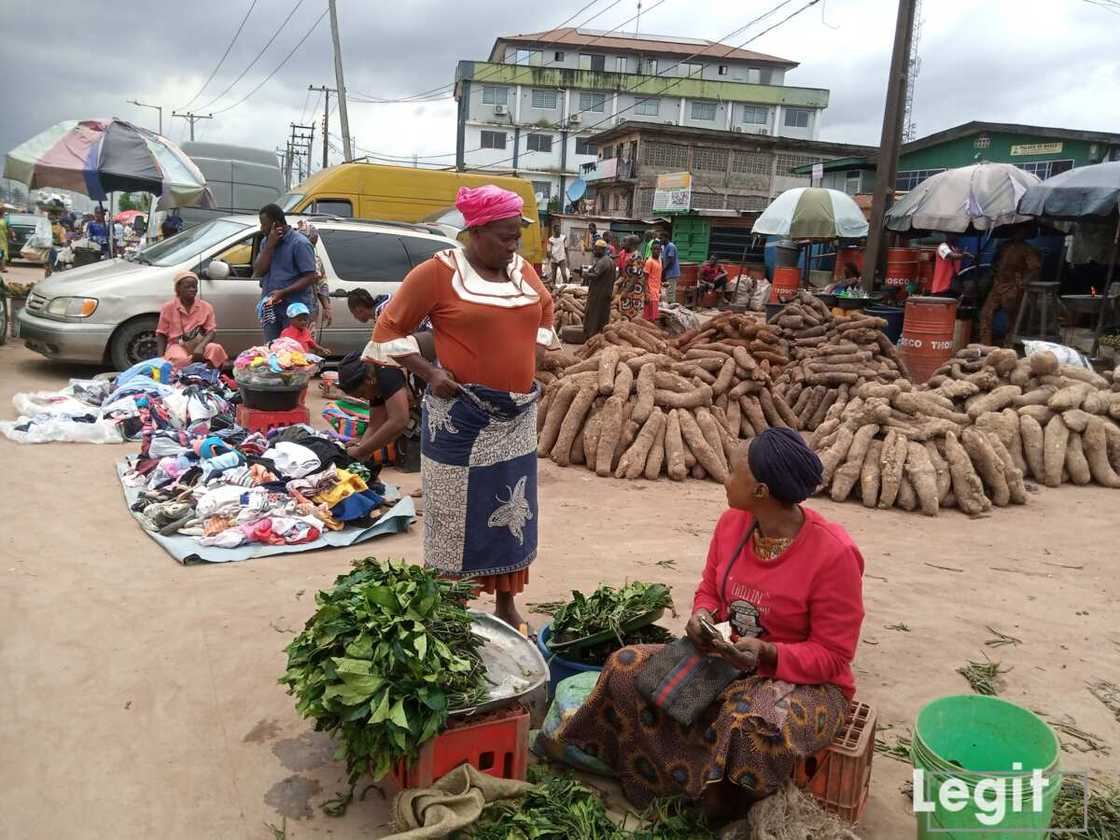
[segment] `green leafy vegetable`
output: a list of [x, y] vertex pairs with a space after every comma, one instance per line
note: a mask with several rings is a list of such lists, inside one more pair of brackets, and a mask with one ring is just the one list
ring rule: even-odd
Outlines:
[[352, 572], [337, 578], [333, 587], [316, 594], [317, 611], [287, 648], [289, 666], [280, 680], [297, 699], [297, 712], [314, 720], [316, 730], [331, 732], [339, 742], [338, 757], [346, 760], [351, 785], [367, 770], [378, 781], [402, 760], [414, 761], [421, 746], [445, 728], [449, 710], [476, 705], [487, 698], [486, 672], [479, 653], [484, 640], [473, 634], [466, 602], [475, 595], [473, 583], [440, 579], [434, 571], [399, 561], [379, 561], [372, 557], [357, 561]]
[[645, 644], [665, 644], [675, 639], [672, 633], [658, 625], [648, 625], [633, 631], [624, 631], [621, 635], [621, 639], [612, 639], [588, 648], [580, 648], [564, 652], [562, 658], [576, 663], [593, 666], [603, 666], [612, 654], [622, 647]]
[[572, 591], [572, 600], [554, 611], [550, 638], [557, 642], [567, 642], [610, 630], [618, 638], [622, 626], [644, 615], [658, 610], [673, 607], [669, 588], [662, 584], [635, 581], [619, 589], [606, 585], [601, 586], [589, 596], [577, 591]]

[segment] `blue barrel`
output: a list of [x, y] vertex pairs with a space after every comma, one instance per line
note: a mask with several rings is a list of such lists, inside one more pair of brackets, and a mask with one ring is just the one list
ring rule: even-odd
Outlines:
[[603, 667], [586, 665], [565, 659], [552, 652], [548, 646], [551, 629], [551, 624], [546, 624], [539, 632], [537, 642], [538, 648], [548, 664], [550, 676], [549, 689], [549, 698], [553, 696], [560, 681], [577, 673], [592, 672], [601, 672]]
[[864, 314], [885, 319], [887, 323], [883, 330], [893, 344], [897, 344], [901, 337], [904, 319], [904, 308], [878, 304], [864, 309]]

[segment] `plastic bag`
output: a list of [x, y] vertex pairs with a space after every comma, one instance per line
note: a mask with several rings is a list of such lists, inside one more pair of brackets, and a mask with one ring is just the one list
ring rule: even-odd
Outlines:
[[1054, 354], [1060, 364], [1066, 364], [1092, 370], [1092, 366], [1084, 354], [1072, 347], [1052, 342], [1036, 340], [1027, 340], [1023, 342], [1025, 355], [1029, 356], [1035, 353], [1048, 351]]
[[613, 777], [615, 773], [604, 762], [563, 741], [558, 735], [561, 728], [582, 706], [594, 688], [601, 672], [592, 671], [575, 674], [560, 681], [545, 720], [532, 746], [533, 752], [543, 758], [566, 764], [576, 769], [604, 776]]
[[[125, 439], [115, 422], [104, 420], [98, 420], [91, 423], [79, 422], [63, 417], [47, 415], [41, 415], [34, 417], [21, 417], [13, 422], [0, 422], [0, 434], [17, 443], [28, 444], [59, 442], [109, 444], [125, 443]], [[25, 431], [20, 429], [26, 425]]]

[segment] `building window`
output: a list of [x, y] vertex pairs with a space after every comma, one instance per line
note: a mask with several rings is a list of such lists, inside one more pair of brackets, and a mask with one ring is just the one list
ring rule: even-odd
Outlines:
[[552, 183], [549, 181], [532, 181], [531, 184], [534, 194], [540, 197], [542, 201], [546, 203], [550, 200], [551, 196]]
[[487, 130], [482, 130], [480, 142], [481, 148], [486, 149], [506, 149], [506, 132]]
[[550, 153], [552, 144], [552, 135], [546, 134], [527, 134], [527, 147], [528, 151]]
[[802, 166], [820, 162], [818, 157], [803, 155], [780, 153], [776, 155], [775, 174], [780, 176], [797, 177], [807, 177], [796, 175], [793, 170]]
[[1017, 164], [1018, 168], [1031, 173], [1043, 180], [1066, 171], [1073, 168], [1073, 160], [1056, 160], [1054, 161], [1036, 161]]
[[575, 153], [579, 155], [595, 155], [596, 151], [594, 146], [588, 139], [576, 136]]
[[488, 105], [508, 105], [509, 92], [509, 88], [504, 86], [482, 85], [482, 103]]
[[850, 195], [855, 195], [859, 193], [861, 184], [861, 172], [858, 170], [850, 170], [846, 172], [845, 181], [845, 192]]
[[743, 105], [742, 120], [743, 124], [760, 125], [767, 125], [769, 121], [769, 108], [765, 106], [751, 105]]
[[942, 167], [938, 169], [930, 169], [903, 171], [897, 173], [896, 186], [896, 191], [909, 191], [928, 178], [945, 171]]
[[601, 113], [605, 112], [606, 95], [601, 93], [585, 92], [579, 93], [579, 110], [585, 112], [594, 112]]
[[688, 147], [684, 145], [652, 142], [643, 142], [641, 146], [641, 163], [653, 167], [674, 170], [685, 170], [688, 166]]
[[979, 149], [990, 149], [991, 141], [990, 135], [982, 134], [975, 139], [974, 144], [974, 148]]
[[659, 116], [659, 100], [656, 98], [645, 98], [637, 101], [634, 111], [635, 115], [650, 116]]
[[559, 64], [565, 60], [565, 53], [562, 51], [554, 51], [554, 61]]
[[644, 57], [641, 61], [641, 73], [649, 75], [657, 75], [658, 67], [658, 63], [656, 58], [648, 58]]
[[732, 156], [731, 167], [733, 173], [770, 176], [772, 168], [772, 157], [766, 153], [741, 151], [737, 150]]
[[704, 66], [702, 63], [691, 63], [687, 62], [682, 64], [682, 74], [687, 77], [698, 77], [702, 75]]
[[728, 75], [728, 65], [718, 65], [718, 75], [725, 76], [723, 75]]
[[693, 159], [693, 169], [720, 172], [726, 171], [728, 164], [728, 149], [695, 148]]
[[554, 89], [538, 89], [534, 88], [531, 92], [531, 107], [539, 109], [555, 110], [558, 105], [558, 91]]
[[759, 71], [759, 84], [768, 85], [772, 84], [772, 70], [768, 68], [761, 68]]
[[786, 108], [784, 112], [784, 126], [794, 128], [808, 128], [810, 119], [810, 110], [801, 108]]
[[690, 117], [692, 120], [705, 121], [715, 121], [717, 110], [717, 102], [693, 100], [690, 104]]
[[530, 65], [534, 66], [538, 66], [542, 65], [543, 61], [542, 51], [538, 50], [520, 49], [507, 50], [507, 63], [526, 66]]
[[579, 63], [580, 69], [598, 72], [605, 72], [606, 55], [601, 54], [580, 54]]

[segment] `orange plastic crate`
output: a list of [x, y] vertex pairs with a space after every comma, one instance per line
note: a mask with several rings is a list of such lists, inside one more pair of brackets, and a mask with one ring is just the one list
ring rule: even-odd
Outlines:
[[831, 745], [813, 756], [800, 760], [795, 768], [794, 779], [797, 786], [806, 789], [823, 808], [852, 823], [859, 822], [868, 799], [877, 715], [875, 709], [867, 703], [853, 700], [849, 706], [844, 724], [837, 733]]
[[251, 431], [266, 433], [272, 430], [294, 425], [310, 423], [310, 414], [307, 408], [302, 406], [286, 411], [268, 411], [252, 409], [240, 404], [237, 409], [236, 417], [238, 425]]
[[402, 764], [384, 779], [385, 786], [394, 791], [427, 787], [457, 766], [468, 763], [483, 772], [498, 778], [524, 780], [527, 772], [529, 745], [530, 713], [526, 708], [518, 705], [474, 718], [448, 729], [423, 746], [415, 763], [407, 767]]

